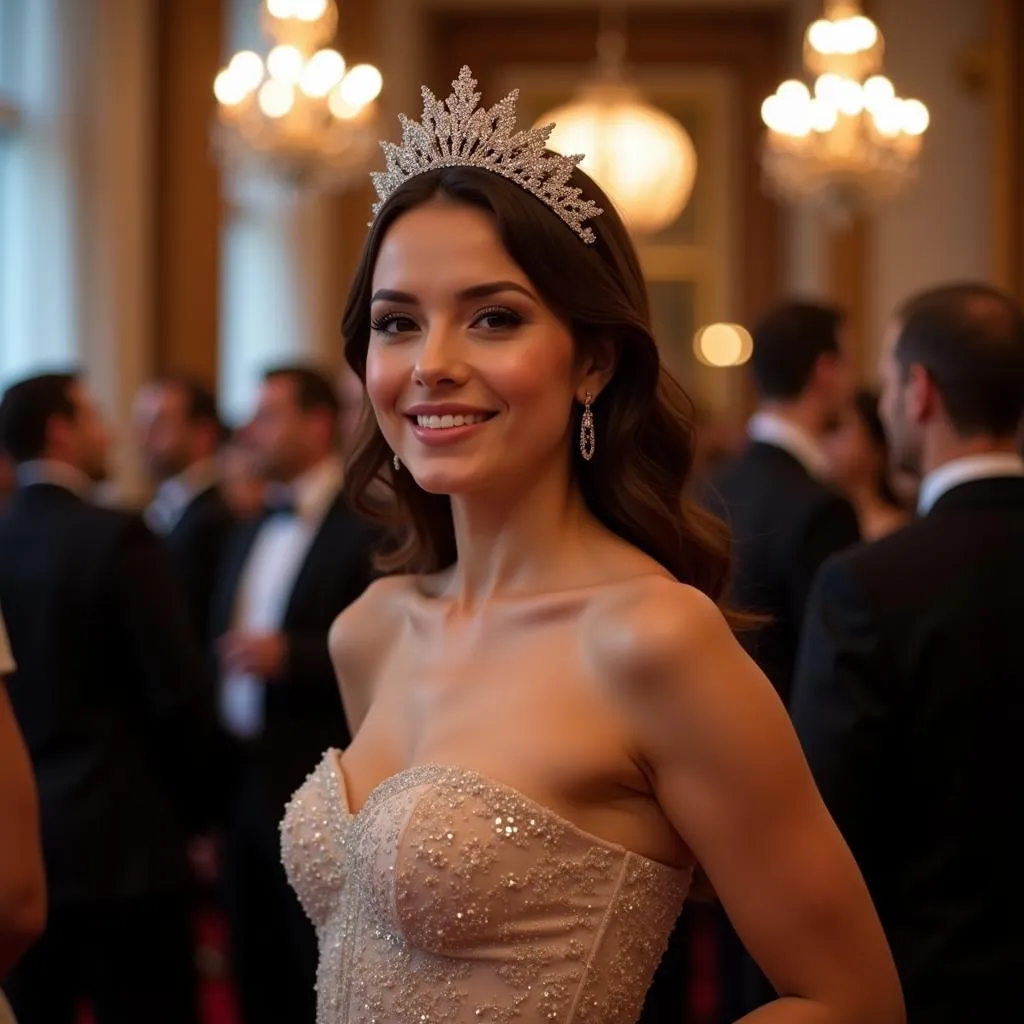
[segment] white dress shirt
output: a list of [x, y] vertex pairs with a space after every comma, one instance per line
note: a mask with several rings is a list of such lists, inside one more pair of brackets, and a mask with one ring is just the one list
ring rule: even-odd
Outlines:
[[217, 484], [219, 477], [218, 463], [214, 457], [195, 462], [181, 473], [163, 482], [157, 490], [153, 500], [147, 508], [145, 514], [146, 521], [154, 532], [165, 536], [173, 530], [192, 501], [200, 494]]
[[799, 462], [811, 476], [821, 479], [829, 474], [829, 460], [823, 447], [810, 433], [800, 426], [773, 413], [767, 412], [758, 412], [752, 416], [748, 423], [748, 435], [751, 440], [770, 445], [784, 450]]
[[[232, 629], [259, 634], [276, 633], [280, 630], [297, 577], [322, 521], [341, 488], [342, 470], [339, 460], [329, 458], [316, 465], [287, 489], [294, 503], [295, 514], [277, 514], [269, 517], [260, 527], [240, 576], [232, 622]], [[264, 719], [265, 681], [247, 674], [235, 673], [223, 678], [220, 697], [221, 718], [226, 728], [239, 738], [254, 738], [262, 732]]]
[[1024, 460], [1015, 452], [989, 452], [965, 456], [946, 463], [927, 474], [922, 482], [918, 497], [918, 513], [922, 516], [926, 515], [944, 494], [963, 483], [991, 478], [1024, 476]]
[[25, 462], [18, 466], [16, 472], [16, 479], [21, 486], [45, 483], [61, 487], [73, 493], [85, 501], [91, 500], [96, 484], [85, 474], [75, 467], [67, 463], [55, 460], [40, 459]]

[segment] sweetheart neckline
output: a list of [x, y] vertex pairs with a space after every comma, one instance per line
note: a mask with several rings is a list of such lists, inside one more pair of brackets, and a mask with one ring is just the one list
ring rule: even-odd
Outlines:
[[353, 813], [350, 807], [340, 749], [331, 747], [324, 755], [331, 763], [340, 805], [353, 823], [358, 822], [367, 809], [371, 807], [382, 790], [410, 773], [426, 770], [441, 773], [461, 774], [482, 784], [509, 794], [522, 801], [536, 812], [548, 818], [587, 841], [611, 850], [623, 856], [635, 858], [662, 871], [678, 875], [692, 873], [694, 865], [679, 867], [666, 863], [629, 849], [621, 844], [589, 832], [562, 815], [511, 786], [490, 777], [478, 771], [458, 765], [429, 762], [404, 768], [382, 780], [372, 788], [359, 810]]

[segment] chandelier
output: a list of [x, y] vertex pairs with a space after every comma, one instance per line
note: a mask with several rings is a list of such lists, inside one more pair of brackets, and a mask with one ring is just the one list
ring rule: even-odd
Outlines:
[[884, 42], [876, 23], [864, 16], [856, 0], [825, 0], [824, 17], [810, 25], [804, 41], [804, 64], [813, 81], [813, 93], [801, 80], [784, 81], [762, 106], [762, 118], [768, 129], [761, 163], [769, 186], [781, 199], [792, 202], [809, 201], [819, 204], [833, 220], [846, 221], [854, 212], [866, 210], [897, 195], [915, 175], [923, 138], [929, 123], [929, 111], [918, 99], [899, 99], [891, 81], [881, 74]]
[[265, 170], [291, 184], [316, 188], [343, 188], [365, 172], [377, 152], [376, 99], [383, 87], [380, 72], [369, 63], [348, 67], [341, 53], [329, 46], [337, 31], [338, 11], [334, 0], [264, 0], [260, 8], [260, 28], [273, 44], [264, 61], [256, 52], [245, 50], [236, 53], [216, 77], [213, 89], [219, 106], [213, 135], [215, 150], [226, 167], [244, 172]]
[[564, 154], [586, 154], [580, 165], [610, 196], [630, 231], [638, 235], [654, 234], [675, 222], [692, 195], [697, 169], [695, 145], [682, 125], [668, 114], [645, 102], [639, 92], [624, 78], [625, 36], [623, 29], [602, 28], [598, 41], [598, 75], [583, 85], [574, 100], [547, 113], [537, 121], [538, 125], [556, 124], [548, 142], [551, 149]]

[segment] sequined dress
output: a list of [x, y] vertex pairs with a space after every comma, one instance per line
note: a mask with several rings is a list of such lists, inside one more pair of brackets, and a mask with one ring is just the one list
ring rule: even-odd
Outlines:
[[283, 860], [291, 882], [316, 929], [319, 943], [317, 1024], [500, 1024], [556, 1021], [565, 1024], [634, 1024], [690, 883], [691, 871], [668, 867], [589, 834], [508, 787], [463, 768], [428, 765], [406, 770], [380, 784], [355, 816], [348, 808], [338, 754], [330, 750], [290, 803], [281, 826]]

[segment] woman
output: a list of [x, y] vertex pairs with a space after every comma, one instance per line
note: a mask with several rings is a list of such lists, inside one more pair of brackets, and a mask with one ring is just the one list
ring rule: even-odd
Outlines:
[[853, 402], [834, 433], [828, 438], [827, 443], [834, 482], [842, 489], [856, 509], [862, 537], [867, 541], [876, 540], [906, 524], [909, 517], [891, 482], [888, 447], [885, 431], [878, 412], [878, 398], [872, 391], [861, 389], [855, 393]]
[[513, 96], [488, 112], [476, 110], [475, 83], [464, 68], [444, 109], [426, 92], [424, 124], [406, 126], [404, 150], [391, 148], [379, 204], [344, 319], [347, 359], [367, 388], [374, 416], [364, 418], [346, 478], [353, 499], [374, 512], [381, 480], [390, 482], [400, 539], [386, 564], [392, 571], [337, 619], [329, 643], [355, 739], [342, 756], [331, 750], [295, 798], [283, 822], [283, 853], [292, 881], [318, 929], [320, 1024], [547, 1020], [633, 1024], [698, 861], [706, 871], [739, 931], [784, 998], [750, 1017], [752, 1024], [901, 1024], [904, 1015], [893, 963], [861, 877], [816, 793], [787, 718], [771, 687], [741, 650], [718, 606], [729, 569], [722, 526], [680, 503], [693, 448], [684, 395], [659, 364], [638, 257], [609, 201], [572, 161], [543, 152], [544, 133], [512, 134]]

